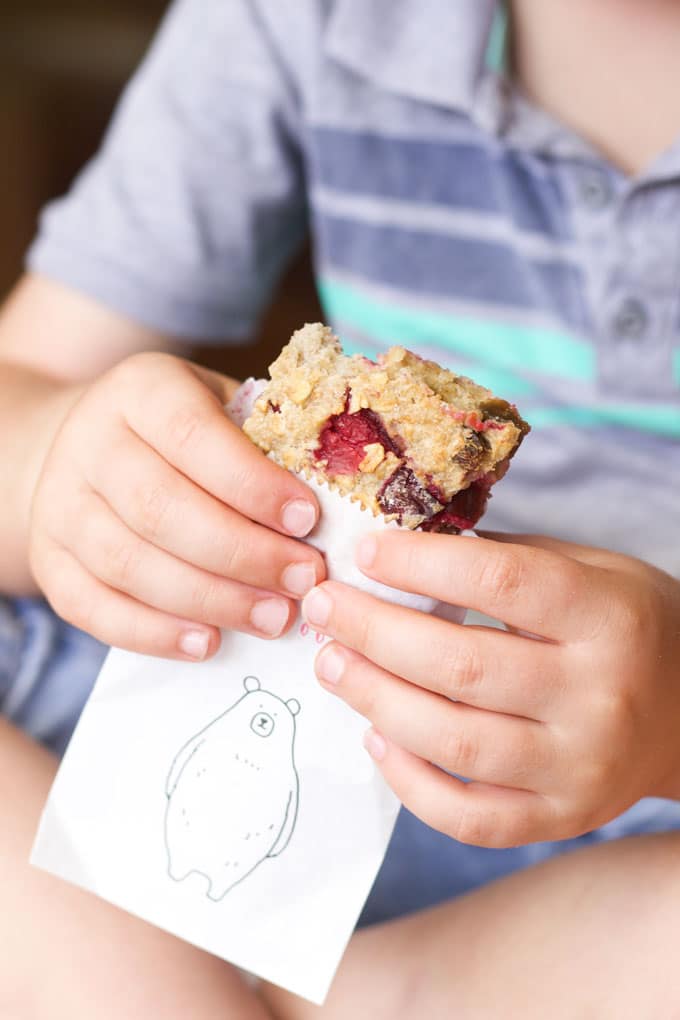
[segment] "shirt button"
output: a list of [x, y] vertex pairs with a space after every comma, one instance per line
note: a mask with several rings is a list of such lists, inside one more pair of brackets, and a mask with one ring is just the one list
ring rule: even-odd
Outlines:
[[610, 202], [613, 196], [612, 186], [604, 173], [596, 170], [582, 172], [579, 186], [582, 199], [585, 205], [592, 210], [597, 211], [604, 209]]
[[648, 311], [642, 302], [633, 298], [628, 298], [622, 302], [614, 316], [613, 325], [616, 335], [622, 339], [638, 340], [644, 335], [649, 319]]

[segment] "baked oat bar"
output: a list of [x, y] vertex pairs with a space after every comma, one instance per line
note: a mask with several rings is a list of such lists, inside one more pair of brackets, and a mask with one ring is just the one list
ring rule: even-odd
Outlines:
[[455, 532], [473, 527], [484, 512], [491, 487], [502, 475], [529, 428], [515, 407], [468, 379], [422, 359], [400, 347], [392, 347], [374, 363], [361, 355], [346, 356], [330, 328], [315, 322], [298, 330], [270, 368], [271, 378], [243, 427], [248, 436], [280, 465], [326, 481], [332, 488], [358, 501], [373, 513], [412, 529]]

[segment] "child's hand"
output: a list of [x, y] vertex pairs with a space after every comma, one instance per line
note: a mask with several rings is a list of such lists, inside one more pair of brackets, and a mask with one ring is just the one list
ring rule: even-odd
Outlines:
[[153, 655], [200, 660], [217, 651], [220, 626], [268, 637], [276, 637], [292, 623], [295, 599], [325, 576], [324, 560], [316, 550], [288, 536], [306, 536], [316, 521], [319, 506], [308, 487], [272, 463], [226, 417], [222, 408], [235, 385], [229, 380], [166, 354], [144, 354], [129, 357], [85, 390], [64, 421], [47, 456], [33, 499], [30, 545], [31, 570], [46, 596], [60, 616], [109, 644]]
[[[572, 836], [603, 824], [647, 794], [680, 798], [680, 583], [664, 573], [625, 556], [534, 537], [493, 536], [495, 540], [395, 532], [372, 536], [359, 544], [358, 561], [367, 575], [393, 586], [473, 608], [545, 640], [485, 627], [460, 626], [386, 603], [330, 581], [307, 596], [303, 608], [310, 625], [338, 640], [320, 651], [316, 670], [327, 690], [335, 692], [374, 725], [366, 743], [388, 782], [406, 806], [426, 823], [464, 842], [499, 847]], [[471, 778], [466, 785], [446, 772]]]

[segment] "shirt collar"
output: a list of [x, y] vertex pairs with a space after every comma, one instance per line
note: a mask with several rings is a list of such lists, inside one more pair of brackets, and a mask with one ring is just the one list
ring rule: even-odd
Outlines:
[[487, 54], [499, 0], [336, 0], [326, 28], [325, 51], [335, 60], [385, 89], [420, 100], [469, 113], [473, 107], [478, 86], [485, 73]]

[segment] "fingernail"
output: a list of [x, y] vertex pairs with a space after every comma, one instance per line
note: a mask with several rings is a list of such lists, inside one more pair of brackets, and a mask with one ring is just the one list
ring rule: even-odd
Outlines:
[[302, 609], [303, 615], [308, 623], [315, 627], [325, 627], [330, 617], [332, 606], [332, 601], [329, 595], [324, 591], [316, 587], [306, 596], [302, 605]]
[[368, 569], [373, 566], [377, 552], [377, 542], [375, 536], [369, 534], [361, 538], [356, 547], [355, 554], [356, 562], [359, 567], [363, 569]]
[[180, 637], [178, 642], [180, 651], [185, 655], [197, 661], [201, 661], [205, 659], [208, 652], [210, 637], [209, 633], [205, 631], [191, 630], [183, 633]]
[[280, 635], [288, 621], [289, 611], [288, 604], [281, 599], [272, 598], [259, 601], [253, 607], [250, 614], [250, 622], [255, 629], [270, 637], [276, 637]]
[[386, 742], [381, 735], [371, 728], [365, 734], [363, 740], [364, 747], [372, 758], [379, 762], [383, 760], [386, 754], [387, 747]]
[[322, 652], [316, 663], [317, 672], [320, 678], [327, 683], [336, 684], [340, 681], [345, 670], [345, 657], [336, 646], [331, 646]]
[[289, 502], [283, 507], [281, 519], [284, 529], [290, 534], [296, 537], [304, 537], [309, 534], [316, 522], [316, 514], [314, 506], [305, 500], [298, 499]]
[[292, 594], [301, 597], [307, 594], [316, 584], [316, 571], [314, 565], [310, 563], [295, 563], [290, 565], [283, 571], [282, 578], [283, 587]]

